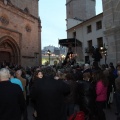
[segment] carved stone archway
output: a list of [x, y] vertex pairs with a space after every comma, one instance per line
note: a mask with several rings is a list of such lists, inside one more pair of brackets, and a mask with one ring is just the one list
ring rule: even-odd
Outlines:
[[8, 36], [3, 36], [5, 37], [0, 38], [0, 63], [4, 61], [9, 62], [7, 63], [20, 64], [20, 51], [19, 47], [17, 43], [12, 37]]

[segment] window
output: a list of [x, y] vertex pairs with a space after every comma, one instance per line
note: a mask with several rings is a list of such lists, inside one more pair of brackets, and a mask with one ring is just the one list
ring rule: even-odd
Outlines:
[[88, 43], [88, 50], [90, 54], [91, 52], [92, 54], [93, 50], [92, 40], [89, 40]]
[[90, 25], [88, 26], [87, 27], [87, 33], [93, 32], [92, 31], [92, 26]]
[[88, 48], [91, 49], [92, 47], [92, 40], [89, 40], [88, 43]]
[[76, 32], [73, 32], [73, 38], [76, 38]]
[[101, 37], [99, 38], [97, 38], [97, 42], [98, 48], [103, 47], [103, 38]]
[[96, 21], [96, 30], [102, 29], [102, 21], [98, 21], [97, 23]]

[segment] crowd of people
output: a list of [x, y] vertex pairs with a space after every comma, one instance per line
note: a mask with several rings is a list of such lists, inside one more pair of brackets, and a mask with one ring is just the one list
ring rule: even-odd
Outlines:
[[28, 120], [28, 115], [27, 106], [31, 104], [34, 109], [33, 116], [35, 120], [69, 120], [70, 116], [80, 111], [81, 111], [85, 114], [84, 120], [106, 120], [106, 115], [105, 117], [104, 109], [110, 109], [113, 102], [114, 96], [115, 96], [116, 109], [115, 113], [119, 118], [120, 108], [120, 63], [118, 62], [114, 68], [113, 62], [105, 65], [100, 65], [99, 66], [97, 62], [93, 62], [92, 66], [88, 64], [80, 65], [76, 65], [64, 68], [58, 69], [54, 66], [45, 66], [33, 67], [29, 68], [29, 67], [24, 68], [20, 66], [12, 66], [2, 65], [0, 71], [0, 120]]

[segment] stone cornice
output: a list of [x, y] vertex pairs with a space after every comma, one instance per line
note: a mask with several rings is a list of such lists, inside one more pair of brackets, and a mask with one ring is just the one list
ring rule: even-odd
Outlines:
[[19, 32], [11, 29], [0, 26], [0, 29], [8, 30], [8, 31], [16, 33], [21, 35], [23, 34]]

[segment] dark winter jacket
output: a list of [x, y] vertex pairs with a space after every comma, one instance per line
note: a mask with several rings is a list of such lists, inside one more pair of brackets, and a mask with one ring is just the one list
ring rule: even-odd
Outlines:
[[19, 85], [11, 83], [10, 81], [2, 81], [4, 82], [0, 82], [0, 120], [21, 120], [21, 116], [25, 109], [25, 101], [23, 93], [20, 87], [19, 86]]
[[96, 95], [94, 85], [88, 81], [82, 80], [78, 82], [78, 86], [79, 100], [80, 109], [84, 111], [85, 112], [94, 112], [95, 108], [95, 103]]
[[36, 81], [31, 90], [31, 98], [35, 100], [36, 102], [37, 109], [36, 107], [38, 118], [37, 120], [62, 120], [63, 118], [64, 112], [63, 108], [64, 102], [64, 97], [69, 94], [70, 90], [69, 85], [68, 85], [61, 80], [55, 80], [54, 77], [50, 76], [46, 76], [48, 77], [45, 77], [38, 81]]

